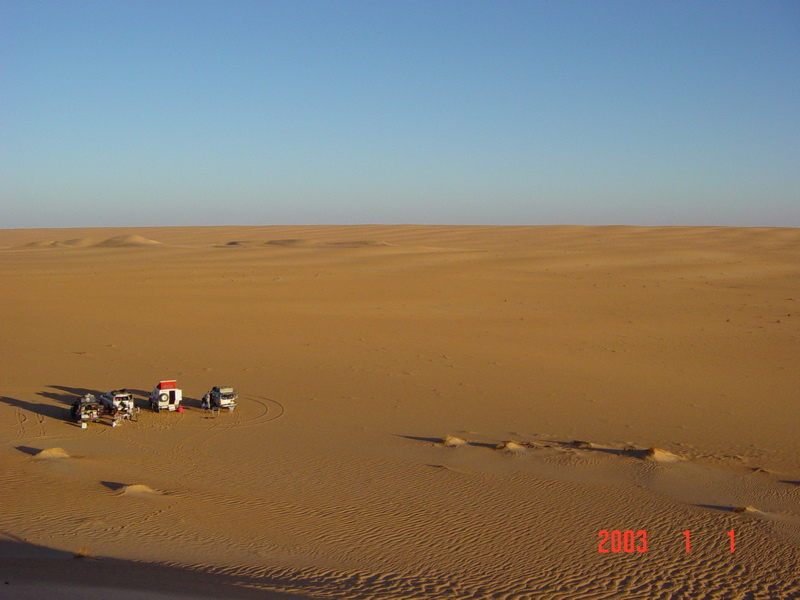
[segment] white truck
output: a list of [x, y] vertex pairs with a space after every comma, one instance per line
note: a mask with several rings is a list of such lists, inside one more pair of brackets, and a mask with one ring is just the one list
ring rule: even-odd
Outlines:
[[222, 408], [226, 408], [231, 412], [236, 408], [238, 396], [233, 387], [221, 386], [214, 386], [208, 393], [203, 396], [202, 405], [204, 409], [218, 410]]
[[100, 402], [105, 412], [111, 416], [112, 420], [112, 426], [116, 426], [123, 420], [132, 420], [138, 412], [131, 392], [125, 389], [113, 390], [105, 393], [100, 396]]
[[182, 398], [182, 391], [176, 387], [176, 380], [165, 380], [159, 382], [149, 396], [150, 405], [153, 411], [158, 412], [162, 410], [184, 412], [180, 405]]

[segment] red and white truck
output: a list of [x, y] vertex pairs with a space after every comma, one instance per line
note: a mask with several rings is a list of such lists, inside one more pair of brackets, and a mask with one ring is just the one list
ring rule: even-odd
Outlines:
[[149, 396], [150, 407], [156, 412], [163, 410], [183, 412], [180, 406], [182, 398], [182, 391], [178, 389], [176, 380], [164, 380], [159, 382]]

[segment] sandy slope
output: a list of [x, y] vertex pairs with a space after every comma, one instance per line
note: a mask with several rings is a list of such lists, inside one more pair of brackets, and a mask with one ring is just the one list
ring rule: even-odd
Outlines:
[[[50, 596], [65, 581], [90, 598], [113, 586], [134, 598], [178, 596], [309, 598], [800, 598], [795, 569], [800, 562], [800, 229], [358, 226], [73, 230], [10, 230], [0, 232], [0, 354], [0, 533], [0, 598]], [[68, 421], [67, 407], [77, 395], [127, 386], [141, 402], [160, 378], [177, 378], [187, 398], [184, 414], [142, 412], [139, 421], [113, 428], [101, 423], [82, 431]], [[218, 384], [234, 385], [241, 396], [238, 410], [212, 417], [198, 407], [202, 393]], [[634, 531], [634, 552], [598, 552], [600, 530]], [[70, 559], [82, 547], [100, 560]]]

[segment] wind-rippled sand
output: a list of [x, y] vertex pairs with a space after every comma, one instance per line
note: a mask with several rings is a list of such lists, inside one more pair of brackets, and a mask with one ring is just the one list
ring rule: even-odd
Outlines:
[[[182, 597], [439, 599], [446, 598], [800, 598], [796, 567], [800, 562], [800, 230], [715, 228], [354, 226], [350, 227], [238, 227], [0, 231], [1, 378], [0, 385], [0, 598], [50, 598], [66, 586], [98, 599], [112, 587], [124, 598]], [[78, 396], [126, 387], [142, 409], [138, 420], [111, 427], [109, 418], [81, 429], [69, 421], [69, 407]], [[176, 378], [185, 395], [184, 413], [149, 412], [145, 397], [159, 380]], [[233, 385], [241, 395], [236, 411], [203, 411], [199, 399], [214, 385]]]

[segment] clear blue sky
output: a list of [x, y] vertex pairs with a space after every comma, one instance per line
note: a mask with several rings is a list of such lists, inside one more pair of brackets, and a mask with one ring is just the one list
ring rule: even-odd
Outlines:
[[587, 224], [800, 226], [800, 2], [794, 1], [472, 1], [133, 0], [81, 1], [0, 0], [0, 228], [33, 227], [328, 223]]

